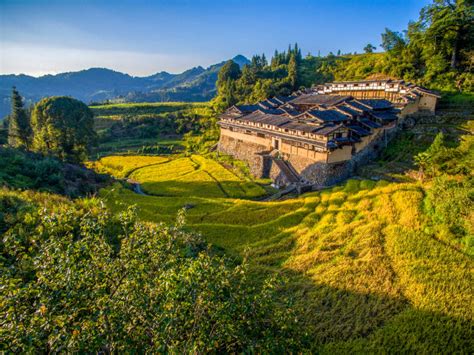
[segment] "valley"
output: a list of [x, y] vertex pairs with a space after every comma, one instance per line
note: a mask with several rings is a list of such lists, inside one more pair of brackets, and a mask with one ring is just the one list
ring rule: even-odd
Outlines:
[[[0, 6], [5, 21], [0, 84], [0, 353], [195, 354], [474, 354], [474, 8], [472, 0], [440, 0], [400, 2], [291, 3], [276, 0], [229, 4], [225, 2], [114, 2], [114, 6], [97, 2], [3, 2]], [[299, 41], [285, 46], [295, 35]], [[195, 64], [216, 63], [205, 68]]]

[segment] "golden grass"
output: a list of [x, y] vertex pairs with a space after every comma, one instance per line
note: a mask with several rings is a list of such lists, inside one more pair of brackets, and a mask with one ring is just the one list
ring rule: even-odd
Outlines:
[[142, 167], [159, 164], [166, 162], [170, 159], [158, 156], [108, 156], [104, 157], [97, 161], [88, 163], [88, 167], [92, 168], [96, 170], [101, 173], [106, 173], [111, 175], [117, 178], [121, 178], [128, 177], [129, 174], [135, 170]]
[[[266, 193], [264, 188], [251, 181], [244, 180], [225, 168], [216, 161], [201, 156], [193, 155], [194, 156], [160, 161], [160, 164], [149, 164], [139, 169], [135, 168], [129, 177], [141, 183], [144, 191], [152, 195], [169, 196], [187, 196], [221, 198], [227, 197], [242, 198], [253, 198], [261, 196]], [[135, 160], [133, 156], [126, 157], [131, 161]]]

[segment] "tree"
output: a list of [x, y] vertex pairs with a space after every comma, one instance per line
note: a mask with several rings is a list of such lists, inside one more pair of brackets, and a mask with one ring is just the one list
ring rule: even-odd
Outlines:
[[386, 51], [393, 51], [399, 53], [404, 47], [406, 43], [404, 37], [403, 39], [403, 35], [398, 32], [393, 31], [387, 28], [386, 28], [384, 33], [382, 33], [382, 42], [381, 47]]
[[94, 144], [96, 136], [94, 129], [94, 125], [93, 114], [89, 107], [82, 102], [69, 97], [51, 97], [42, 100], [36, 104], [33, 110], [31, 123], [34, 131], [33, 149], [38, 152], [51, 155], [65, 161], [76, 162], [80, 162], [86, 159], [92, 145]]
[[8, 142], [10, 146], [17, 148], [24, 148], [29, 149], [30, 145], [32, 132], [31, 131], [30, 118], [23, 106], [23, 102], [21, 96], [14, 86], [12, 92], [11, 101], [12, 107], [12, 111], [8, 119], [9, 123], [8, 128]]
[[291, 54], [290, 59], [288, 65], [288, 79], [291, 86], [291, 89], [294, 90], [297, 88], [298, 80], [298, 65], [295, 54]]
[[[137, 222], [133, 208], [118, 214], [112, 214], [102, 207], [100, 201], [92, 199], [75, 204], [68, 202], [56, 203], [54, 209], [32, 206], [25, 201], [5, 201], [19, 208], [10, 208], [10, 213], [17, 211], [2, 231], [2, 258], [0, 258], [2, 349], [11, 352], [40, 353], [44, 352], [157, 353], [270, 353], [296, 350], [300, 337], [296, 332], [296, 323], [293, 312], [285, 304], [277, 305], [277, 279], [268, 278], [258, 288], [249, 282], [246, 264], [238, 265], [211, 252], [199, 236], [184, 229], [184, 215], [180, 213], [174, 225], [154, 225]], [[22, 217], [28, 213], [28, 221]]]
[[424, 152], [421, 152], [414, 156], [414, 163], [419, 167], [419, 171], [418, 174], [421, 180], [423, 181], [425, 176], [425, 173], [430, 164], [431, 159], [428, 153]]
[[295, 43], [293, 52], [295, 56], [297, 63], [301, 63], [302, 59], [302, 55], [301, 50], [298, 45], [299, 44]]
[[[239, 101], [236, 82], [242, 75], [239, 65], [230, 60], [223, 65], [218, 74], [218, 79], [216, 83], [217, 95], [213, 102], [213, 106], [216, 111], [220, 112], [233, 105]], [[261, 58], [258, 56], [254, 56], [250, 64], [246, 65], [246, 70], [257, 71], [261, 64], [260, 65]], [[248, 78], [247, 74], [246, 78]]]
[[449, 160], [452, 156], [445, 146], [444, 137], [443, 133], [438, 133], [435, 138], [433, 142], [430, 146], [426, 151], [421, 152], [414, 157], [415, 164], [419, 167], [419, 173], [422, 179], [427, 175], [428, 177], [432, 177], [438, 174], [444, 161]]
[[[222, 85], [228, 81], [226, 80], [235, 80], [239, 78], [241, 74], [240, 66], [231, 60], [229, 60], [223, 65], [218, 74], [217, 87], [221, 86]], [[254, 56], [252, 59], [255, 63], [257, 61]]]
[[367, 44], [364, 48], [364, 52], [367, 53], [373, 53], [376, 48], [376, 47], [369, 43], [370, 44]]
[[431, 45], [435, 53], [442, 52], [449, 61], [451, 69], [457, 69], [462, 51], [468, 51], [474, 48], [474, 0], [434, 0], [433, 4], [431, 4], [423, 8], [420, 14], [420, 22], [426, 29], [425, 41], [427, 45]]

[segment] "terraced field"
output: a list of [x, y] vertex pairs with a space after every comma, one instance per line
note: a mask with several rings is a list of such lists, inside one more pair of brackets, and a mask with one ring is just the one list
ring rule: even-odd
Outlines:
[[129, 176], [133, 171], [147, 166], [151, 166], [169, 161], [168, 158], [156, 156], [107, 156], [95, 162], [90, 162], [87, 166], [94, 169], [101, 173], [105, 173], [113, 176], [117, 178], [124, 178]]
[[143, 191], [148, 194], [156, 196], [168, 196], [179, 197], [183, 196], [196, 197], [219, 198], [229, 197], [236, 198], [256, 198], [266, 194], [266, 190], [255, 182], [243, 179], [213, 160], [196, 155], [186, 157], [132, 156], [108, 156], [88, 165], [99, 171], [110, 174], [118, 178], [129, 178], [140, 183]]
[[256, 281], [271, 273], [280, 273], [289, 279], [283, 291], [293, 296], [301, 328], [316, 351], [325, 353], [344, 352], [404, 351], [430, 353], [447, 350], [456, 352], [472, 348], [474, 314], [472, 291], [474, 265], [470, 257], [443, 242], [429, 229], [423, 211], [424, 187], [414, 183], [395, 183], [351, 180], [341, 186], [283, 201], [263, 202], [248, 200], [263, 192], [258, 184], [240, 179], [214, 161], [198, 156], [159, 162], [133, 170], [130, 177], [141, 182], [144, 190], [155, 195], [151, 196], [138, 195], [118, 184], [101, 192], [111, 210], [118, 211], [135, 204], [140, 218], [154, 222], [173, 221], [179, 209], [186, 208], [188, 227], [201, 232], [205, 240], [232, 256], [249, 259]]

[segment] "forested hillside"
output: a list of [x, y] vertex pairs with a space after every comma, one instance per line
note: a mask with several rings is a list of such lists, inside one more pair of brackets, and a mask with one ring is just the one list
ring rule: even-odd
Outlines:
[[382, 53], [373, 53], [375, 47], [370, 44], [365, 47], [365, 54], [330, 54], [324, 57], [311, 55], [303, 56], [302, 51], [297, 44], [283, 52], [276, 51], [269, 61], [262, 55], [253, 56], [250, 64], [241, 69], [229, 61], [221, 70], [217, 81], [218, 95], [214, 101], [216, 108], [221, 109], [236, 103], [252, 103], [276, 95], [288, 95], [300, 88], [337, 80], [356, 80], [372, 78], [387, 78], [402, 79], [445, 92], [455, 92], [474, 93], [474, 13], [472, 0], [452, 1], [437, 0], [421, 10], [419, 20], [409, 23], [407, 29], [401, 33], [387, 29], [381, 35], [381, 45]]

